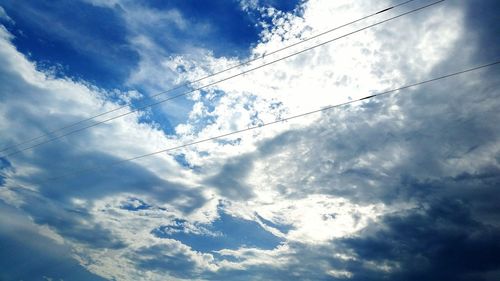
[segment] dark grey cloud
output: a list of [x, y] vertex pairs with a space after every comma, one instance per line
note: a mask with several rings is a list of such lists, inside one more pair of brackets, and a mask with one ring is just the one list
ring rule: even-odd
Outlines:
[[482, 46], [476, 50], [476, 57], [486, 60], [497, 59], [500, 52], [500, 39], [498, 35], [498, 31], [500, 27], [499, 21], [500, 19], [498, 12], [500, 9], [500, 2], [493, 0], [485, 0], [481, 1], [464, 1], [466, 14], [465, 18], [468, 31], [471, 37], [476, 37], [479, 46]]
[[[413, 210], [405, 214], [389, 215], [382, 220], [379, 225], [364, 230], [360, 237], [345, 239], [341, 242], [345, 248], [352, 250], [361, 260], [347, 267], [354, 272], [353, 280], [497, 280], [500, 276], [500, 257], [498, 253], [500, 249], [500, 228], [484, 224], [474, 219], [467, 204], [456, 200], [441, 200], [431, 203], [428, 208]], [[398, 266], [387, 272], [372, 270], [361, 267], [360, 261], [373, 262], [380, 264], [393, 262]]]
[[[198, 191], [187, 187], [180, 183], [172, 182], [161, 178], [140, 164], [131, 162], [109, 167], [122, 159], [105, 153], [93, 152], [80, 152], [74, 149], [71, 144], [66, 142], [44, 147], [38, 150], [36, 156], [29, 160], [34, 164], [45, 168], [36, 174], [24, 179], [35, 184], [40, 183], [40, 193], [52, 199], [67, 201], [73, 198], [90, 199], [98, 199], [112, 194], [127, 193], [137, 193], [154, 198], [159, 202], [169, 202], [175, 205], [180, 198], [187, 200], [178, 204], [180, 209], [188, 212], [201, 206], [205, 201], [203, 195]], [[78, 168], [74, 167], [75, 159], [79, 164]], [[50, 158], [59, 159], [56, 161], [46, 161]], [[83, 172], [78, 172], [89, 168], [93, 170]], [[47, 179], [60, 177], [52, 181]]]
[[[74, 164], [74, 159], [80, 159], [79, 163], [86, 167], [106, 167], [106, 163], [113, 163], [120, 159], [104, 154], [97, 153], [85, 154], [76, 153], [68, 147], [65, 153], [58, 153], [59, 150], [48, 147], [41, 149], [33, 160], [33, 164], [45, 167], [36, 175], [32, 175], [24, 179], [27, 183], [40, 184], [37, 192], [28, 192], [21, 189], [15, 189], [25, 202], [21, 208], [32, 217], [37, 224], [48, 225], [59, 234], [67, 239], [86, 244], [92, 248], [111, 248], [115, 249], [127, 247], [126, 243], [117, 239], [107, 227], [95, 221], [94, 215], [90, 214], [88, 208], [92, 207], [94, 201], [109, 196], [124, 194], [138, 194], [159, 203], [169, 203], [181, 211], [188, 213], [202, 206], [207, 200], [197, 191], [175, 183], [164, 180], [138, 164], [130, 163], [110, 169], [98, 170], [91, 173], [76, 174], [56, 180], [43, 182], [47, 178], [55, 176], [53, 172], [65, 171]], [[74, 199], [83, 200], [89, 204], [82, 206], [74, 203]], [[60, 157], [58, 161], [46, 161], [49, 157]], [[65, 145], [58, 144], [59, 148]]]
[[0, 258], [0, 280], [43, 280], [44, 276], [56, 280], [106, 280], [86, 270], [78, 261], [73, 258], [71, 248], [65, 245], [56, 243], [54, 240], [40, 234], [39, 231], [31, 221], [27, 219], [27, 215], [1, 201], [0, 202], [0, 223], [2, 226], [0, 229], [0, 249], [1, 253]]
[[185, 252], [180, 251], [174, 247], [167, 245], [157, 245], [149, 247], [144, 247], [137, 250], [132, 257], [132, 258], [137, 264], [139, 268], [150, 271], [155, 271], [163, 273], [167, 273], [172, 276], [180, 278], [188, 278], [186, 279], [196, 278], [200, 275], [196, 273], [197, 266], [195, 261], [193, 261], [191, 256]]
[[24, 193], [23, 199], [28, 203], [22, 205], [21, 209], [30, 215], [30, 216], [36, 224], [48, 226], [60, 235], [66, 239], [85, 244], [89, 247], [94, 248], [104, 248], [117, 249], [126, 247], [125, 243], [114, 237], [110, 230], [106, 229], [106, 227], [96, 222], [86, 209], [76, 207], [56, 201], [52, 198], [47, 198], [32, 192], [27, 192], [19, 191], [20, 195]]
[[205, 181], [206, 184], [212, 186], [218, 191], [220, 195], [230, 199], [249, 199], [255, 196], [251, 187], [244, 183], [253, 165], [253, 161], [255, 161], [254, 155], [249, 154], [243, 155], [226, 162], [220, 169], [216, 175], [212, 176]]
[[500, 276], [500, 262], [499, 249], [500, 228], [483, 223], [475, 219], [468, 203], [458, 200], [437, 200], [420, 207], [387, 215], [379, 221], [352, 237], [335, 240], [323, 245], [311, 245], [295, 242], [288, 244], [290, 251], [277, 257], [289, 259], [286, 265], [270, 267], [262, 264], [250, 265], [243, 270], [229, 269], [222, 269], [216, 272], [205, 272], [203, 277], [212, 280], [371, 280], [490, 280], [497, 280]]

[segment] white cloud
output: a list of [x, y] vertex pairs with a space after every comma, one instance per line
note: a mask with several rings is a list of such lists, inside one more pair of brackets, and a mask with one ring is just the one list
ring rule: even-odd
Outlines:
[[[189, 125], [179, 125], [178, 133], [195, 134], [201, 137], [210, 136], [221, 132], [248, 127], [255, 123], [255, 114], [258, 113], [258, 122], [274, 121], [277, 117], [311, 110], [365, 96], [374, 91], [378, 91], [424, 77], [454, 45], [457, 38], [461, 33], [460, 27], [462, 23], [460, 11], [441, 7], [433, 7], [415, 16], [399, 19], [368, 31], [345, 38], [314, 50], [216, 85], [212, 88], [224, 91], [226, 95], [210, 103], [213, 110], [198, 109], [199, 114], [193, 116], [193, 122], [205, 117], [215, 118], [215, 122], [203, 128], [185, 132]], [[265, 34], [264, 41], [255, 47], [257, 54], [278, 49], [297, 40], [305, 26], [309, 27], [313, 34], [367, 14], [373, 8], [367, 9], [359, 3], [338, 2], [317, 3], [313, 1], [304, 4], [304, 18], [284, 13], [272, 30]], [[331, 39], [384, 18], [381, 16], [368, 22], [334, 32], [321, 40]], [[264, 63], [306, 47], [316, 44], [319, 40], [268, 58], [258, 63]], [[267, 129], [258, 140], [275, 134], [288, 124]], [[326, 14], [342, 14], [342, 18], [337, 18], [335, 23], [323, 20]], [[236, 70], [211, 79], [215, 81], [241, 71]], [[306, 118], [291, 123], [309, 124], [316, 119]], [[400, 26], [407, 26], [411, 33], [400, 33]], [[441, 21], [445, 9], [449, 20], [445, 22]], [[198, 79], [199, 73], [191, 75], [190, 80]], [[282, 38], [280, 28], [287, 34], [288, 38]], [[270, 107], [271, 103], [278, 105], [279, 110]], [[351, 12], [349, 14], [337, 12], [346, 9]], [[407, 64], [405, 59], [420, 62]], [[427, 40], [432, 40], [434, 45], [424, 44]], [[246, 106], [234, 106], [243, 102]], [[199, 85], [209, 84], [204, 82]]]
[[9, 18], [9, 16], [6, 12], [4, 8], [0, 6], [0, 20], [3, 20], [9, 23], [13, 24], [14, 22], [10, 16]]

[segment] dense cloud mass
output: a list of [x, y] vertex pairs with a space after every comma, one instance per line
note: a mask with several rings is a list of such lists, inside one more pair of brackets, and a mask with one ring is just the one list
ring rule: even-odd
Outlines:
[[[265, 124], [305, 112], [345, 102], [500, 60], [500, 39], [497, 35], [499, 3], [493, 0], [469, 1], [446, 1], [360, 32], [354, 31], [432, 2], [416, 0], [278, 53], [274, 51], [324, 31], [399, 3], [394, 1], [291, 1], [241, 0], [199, 5], [191, 1], [171, 1], [167, 4], [138, 0], [38, 1], [13, 2], [0, 0], [0, 147], [9, 147], [44, 134], [50, 135], [0, 152], [0, 280], [465, 280], [499, 280], [500, 274], [500, 210], [497, 191], [500, 185], [499, 64], [226, 137], [187, 146], [183, 144]], [[355, 33], [314, 49], [219, 83], [214, 82], [351, 32]], [[186, 81], [197, 81], [167, 94], [191, 93], [145, 109], [152, 96]], [[63, 130], [56, 129], [119, 107], [123, 108]], [[197, 79], [255, 58], [253, 62], [202, 80]], [[84, 130], [84, 126], [137, 109], [132, 113]], [[178, 146], [184, 146], [127, 162], [123, 160]], [[66, 16], [76, 8], [78, 16]], [[70, 132], [54, 141], [49, 139]]]

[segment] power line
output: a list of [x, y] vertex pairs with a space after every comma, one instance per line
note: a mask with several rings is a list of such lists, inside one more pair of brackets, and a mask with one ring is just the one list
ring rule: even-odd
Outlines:
[[406, 85], [400, 87], [370, 95], [365, 97], [334, 105], [327, 106], [319, 109], [287, 117], [282, 119], [243, 129], [234, 131], [224, 134], [187, 143], [177, 146], [130, 158], [117, 161], [105, 166], [83, 169], [61, 175], [61, 176], [50, 178], [41, 183], [49, 182], [70, 177], [76, 175], [92, 171], [104, 170], [109, 169], [121, 164], [163, 153], [198, 144], [234, 135], [283, 122], [330, 110], [339, 107], [385, 95], [401, 91], [410, 88], [415, 87], [451, 77], [467, 73], [500, 64], [500, 60], [495, 62], [490, 63], [448, 74], [434, 78]]
[[[338, 40], [387, 22], [432, 6], [445, 1], [446, 0], [440, 0], [430, 4], [414, 9], [390, 18], [348, 33], [312, 46], [302, 50], [258, 66], [227, 77], [186, 92], [154, 102], [119, 115], [105, 119], [84, 127], [76, 129], [49, 139], [16, 151], [6, 154], [0, 157], [8, 157], [53, 141], [61, 138], [99, 125], [131, 114], [150, 107], [187, 95], [196, 91], [201, 90], [220, 83], [243, 75], [264, 67], [286, 59], [300, 54]], [[106, 114], [104, 113], [100, 115]]]
[[[298, 45], [327, 34], [339, 29], [374, 16], [414, 1], [416, 0], [409, 0], [393, 6], [392, 6], [371, 14], [352, 21], [333, 28], [307, 38], [302, 39], [298, 42], [294, 43], [257, 57], [234, 65], [228, 68], [210, 74], [192, 81], [185, 83], [155, 94], [148, 98], [151, 99], [191, 85], [215, 76], [264, 58]], [[113, 109], [78, 121], [48, 132], [44, 134], [28, 140], [3, 148], [0, 152], [2, 152], [21, 145], [26, 144], [55, 133], [75, 126], [94, 119], [96, 118], [122, 109], [128, 107], [128, 105], [124, 105]]]

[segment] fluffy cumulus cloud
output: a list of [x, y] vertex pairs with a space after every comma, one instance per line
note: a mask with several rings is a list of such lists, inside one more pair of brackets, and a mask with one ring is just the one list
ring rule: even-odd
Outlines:
[[[498, 60], [500, 41], [493, 35], [499, 6], [495, 1], [447, 1], [359, 32], [363, 28], [432, 2], [415, 1], [278, 52], [283, 48], [340, 25], [387, 8], [397, 2], [308, 0], [285, 4], [280, 1], [237, 1], [196, 7], [180, 0], [166, 4], [124, 0], [108, 1], [88, 0], [74, 4], [95, 17], [108, 16], [107, 32], [122, 33], [112, 40], [74, 24], [46, 7], [69, 8], [59, 4], [16, 4], [0, 1], [0, 143], [5, 148], [48, 133], [37, 140], [4, 150], [0, 159], [0, 280], [352, 280], [497, 280], [500, 276], [500, 213], [497, 197], [500, 182], [499, 75], [498, 65], [310, 115], [257, 128], [277, 120]], [[168, 94], [190, 94], [39, 145], [47, 139], [93, 124], [92, 119], [60, 131], [56, 129], [119, 107], [97, 121], [123, 114], [149, 103], [151, 95], [188, 81], [196, 81]], [[44, 21], [60, 20], [39, 44], [27, 45], [35, 23], [18, 10]], [[251, 127], [256, 129], [126, 162], [120, 161]], [[87, 69], [99, 69], [98, 73], [77, 72], [82, 63], [75, 59], [58, 60], [73, 49], [76, 58], [89, 56]], [[329, 40], [335, 41], [280, 61], [273, 61]], [[117, 76], [121, 78], [105, 84], [96, 77]], [[110, 63], [122, 68], [119, 72], [109, 70]], [[130, 53], [133, 59], [116, 59]]]

